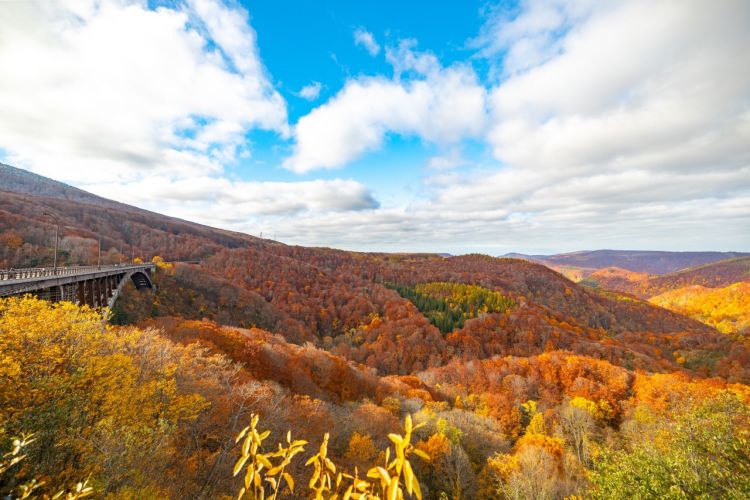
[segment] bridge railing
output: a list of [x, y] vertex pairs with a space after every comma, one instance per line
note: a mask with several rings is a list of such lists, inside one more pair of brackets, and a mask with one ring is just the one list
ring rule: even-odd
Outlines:
[[54, 268], [50, 267], [0, 270], [0, 281], [23, 280], [38, 278], [84, 274], [104, 270], [150, 267], [150, 264], [123, 264], [119, 265], [93, 266], [80, 266], [60, 267]]

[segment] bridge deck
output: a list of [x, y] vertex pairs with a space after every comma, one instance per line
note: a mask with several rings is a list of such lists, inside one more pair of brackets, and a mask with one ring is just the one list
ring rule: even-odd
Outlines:
[[135, 264], [100, 266], [84, 266], [49, 268], [35, 268], [11, 270], [0, 270], [0, 296], [15, 295], [53, 286], [60, 286], [85, 280], [94, 279], [137, 271], [146, 271], [154, 269], [156, 265], [149, 263]]

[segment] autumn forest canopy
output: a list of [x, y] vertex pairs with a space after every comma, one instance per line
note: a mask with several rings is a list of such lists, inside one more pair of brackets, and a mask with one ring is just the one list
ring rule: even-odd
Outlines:
[[[37, 193], [28, 185], [0, 193], [0, 268], [49, 266], [53, 257], [55, 224], [44, 212], [60, 217], [59, 266], [127, 262], [134, 258], [157, 262], [153, 291], [127, 285], [104, 322], [102, 312], [66, 302], [52, 303], [31, 296], [0, 299], [0, 494], [21, 498], [212, 498], [479, 498], [746, 498], [750, 493], [750, 342], [748, 327], [750, 268], [748, 257], [711, 255], [698, 265], [658, 274], [647, 271], [655, 256], [631, 256], [633, 270], [607, 265], [591, 270], [592, 257], [580, 262], [466, 255], [360, 253], [293, 246], [178, 220], [46, 184]], [[670, 257], [658, 254], [659, 267]]]

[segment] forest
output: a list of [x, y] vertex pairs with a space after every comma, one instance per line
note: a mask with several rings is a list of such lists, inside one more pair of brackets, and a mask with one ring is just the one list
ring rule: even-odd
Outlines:
[[378, 376], [374, 371], [307, 344], [300, 347], [264, 330], [223, 327], [213, 322], [163, 318], [137, 328], [106, 326], [96, 311], [66, 303], [55, 304], [28, 298], [0, 301], [0, 355], [3, 440], [8, 443], [1, 470], [3, 491], [82, 498], [76, 490], [106, 498], [220, 498], [243, 494], [249, 498], [270, 497], [328, 498], [357, 492], [360, 498], [390, 498], [392, 487], [396, 498], [560, 498], [575, 495], [597, 498], [673, 497], [740, 498], [750, 493], [750, 386], [678, 373], [648, 373], [629, 370], [601, 360], [557, 350], [527, 357], [508, 356], [468, 362], [456, 360], [413, 376]]
[[136, 258], [157, 262], [153, 291], [126, 286], [111, 312], [42, 301], [31, 296], [0, 299], [0, 496], [14, 498], [204, 499], [277, 498], [561, 499], [566, 498], [747, 498], [750, 494], [750, 347], [747, 326], [747, 258], [730, 259], [659, 275], [602, 267], [577, 284], [545, 265], [527, 260], [479, 255], [383, 254], [300, 247], [202, 226], [68, 191], [60, 195], [53, 184], [38, 192], [4, 192], [0, 199], [0, 267], [25, 267], [51, 264], [56, 224], [43, 211], [57, 214], [60, 224], [60, 265], [95, 264], [101, 240], [103, 262], [126, 262]]

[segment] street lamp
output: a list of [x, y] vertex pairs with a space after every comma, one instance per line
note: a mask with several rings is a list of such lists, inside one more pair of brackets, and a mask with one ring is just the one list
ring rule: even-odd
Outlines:
[[57, 263], [58, 247], [59, 230], [60, 226], [60, 221], [59, 217], [53, 214], [47, 212], [43, 212], [43, 216], [48, 216], [54, 219], [56, 223], [55, 242], [55, 246], [53, 262], [53, 273], [56, 274]]

